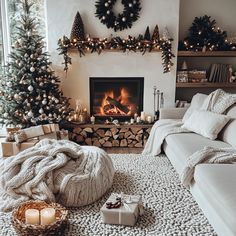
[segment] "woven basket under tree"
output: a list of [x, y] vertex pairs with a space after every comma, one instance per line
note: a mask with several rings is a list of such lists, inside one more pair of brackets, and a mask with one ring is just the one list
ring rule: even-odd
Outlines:
[[[68, 211], [58, 203], [47, 203], [43, 201], [29, 201], [22, 203], [18, 208], [13, 211], [12, 215], [12, 219], [13, 225], [18, 235], [23, 236], [59, 236], [64, 235], [64, 232], [67, 225], [67, 219]], [[28, 209], [36, 209], [40, 211], [41, 210], [48, 207], [50, 207], [55, 209], [56, 213], [56, 220], [53, 224], [47, 225], [34, 225], [26, 224], [25, 221], [25, 211]]]

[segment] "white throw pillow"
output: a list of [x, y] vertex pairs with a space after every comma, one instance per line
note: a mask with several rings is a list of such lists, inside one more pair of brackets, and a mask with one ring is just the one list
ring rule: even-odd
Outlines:
[[208, 96], [208, 95], [203, 94], [199, 93], [198, 93], [194, 95], [192, 99], [190, 107], [189, 107], [184, 116], [182, 120], [184, 122], [188, 119], [194, 110], [199, 109], [200, 109], [202, 105]]
[[215, 113], [209, 111], [199, 110], [195, 110], [190, 116], [184, 123], [181, 128], [184, 128], [188, 130], [202, 135], [203, 136], [213, 140], [217, 138], [219, 132], [220, 132], [230, 119], [230, 117], [228, 116]]

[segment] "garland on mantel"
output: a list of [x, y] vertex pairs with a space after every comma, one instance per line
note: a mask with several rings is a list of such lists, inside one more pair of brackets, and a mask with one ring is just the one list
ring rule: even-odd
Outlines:
[[123, 39], [119, 37], [111, 37], [110, 39], [102, 38], [104, 39], [87, 37], [84, 41], [79, 41], [75, 39], [70, 40], [67, 36], [62, 36], [64, 37], [58, 40], [59, 49], [59, 55], [63, 55], [64, 59], [64, 69], [67, 73], [69, 64], [72, 64], [72, 60], [69, 55], [70, 49], [77, 49], [80, 54], [80, 57], [85, 56], [85, 53], [88, 52], [92, 53], [96, 52], [99, 54], [105, 50], [110, 50], [128, 52], [126, 51], [139, 52], [143, 54], [147, 52], [156, 51], [162, 51], [162, 64], [164, 69], [164, 73], [168, 73], [173, 65], [172, 58], [176, 56], [172, 52], [172, 44], [173, 38], [161, 38], [157, 40], [143, 40], [143, 37], [136, 38], [129, 35], [127, 39]]

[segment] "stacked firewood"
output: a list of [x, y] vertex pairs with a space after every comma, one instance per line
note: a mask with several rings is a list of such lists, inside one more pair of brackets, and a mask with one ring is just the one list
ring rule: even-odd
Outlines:
[[136, 125], [138, 126], [122, 127], [118, 126], [101, 128], [97, 127], [83, 127], [79, 126], [75, 127], [70, 135], [70, 139], [82, 145], [91, 145], [99, 147], [127, 147], [134, 148], [132, 147], [143, 148], [146, 143], [150, 133], [151, 126], [140, 126]]

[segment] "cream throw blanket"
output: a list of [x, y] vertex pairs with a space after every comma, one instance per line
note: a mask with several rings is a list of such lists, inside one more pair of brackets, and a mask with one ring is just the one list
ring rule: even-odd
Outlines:
[[34, 146], [14, 156], [5, 159], [1, 159], [0, 168], [0, 210], [5, 211], [9, 211], [16, 207], [22, 202], [32, 199], [38, 199], [53, 202], [57, 201], [66, 206], [81, 206], [89, 204], [97, 200], [111, 187], [115, 170], [111, 159], [106, 152], [101, 149], [94, 147], [83, 147], [73, 142], [66, 140], [59, 141], [51, 139], [44, 139]]
[[[168, 119], [164, 119], [156, 122], [152, 128], [149, 138], [147, 142], [143, 151], [143, 154], [149, 155], [153, 155], [158, 156], [161, 152], [161, 147], [166, 137], [171, 134], [190, 132], [187, 130], [180, 127], [183, 125], [182, 121]], [[193, 177], [194, 169], [197, 164], [205, 162], [212, 163], [216, 163], [214, 157], [217, 157], [217, 161], [220, 161], [220, 163], [227, 163], [236, 159], [232, 153], [236, 151], [233, 147], [232, 150], [224, 149], [215, 149], [215, 156], [212, 154], [214, 153], [213, 148], [209, 148], [210, 152], [207, 152], [208, 148], [206, 148], [193, 154], [189, 159], [186, 167], [183, 172], [181, 179], [185, 186], [189, 185]], [[225, 92], [221, 89], [217, 89], [217, 90], [211, 93], [206, 99], [200, 109], [214, 112], [220, 114], [224, 113], [229, 107], [236, 103], [236, 94], [230, 94]], [[224, 153], [222, 160], [218, 154]], [[228, 158], [224, 157], [228, 151]], [[190, 161], [193, 159], [193, 162]]]

